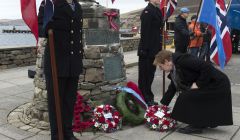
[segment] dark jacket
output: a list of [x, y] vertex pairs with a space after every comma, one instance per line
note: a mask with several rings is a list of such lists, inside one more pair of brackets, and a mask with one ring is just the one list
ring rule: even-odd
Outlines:
[[[180, 89], [181, 91], [179, 94], [172, 112], [172, 118], [185, 123], [200, 126], [210, 126], [229, 125], [233, 125], [232, 113], [231, 90], [230, 82], [227, 76], [223, 73], [215, 68], [210, 64], [203, 61], [189, 54], [174, 53], [172, 59], [173, 57], [173, 62], [176, 68], [176, 73], [179, 77], [184, 85], [189, 88], [184, 89]], [[176, 92], [176, 87], [172, 80], [167, 91], [164, 95], [161, 101], [162, 104], [169, 105]], [[190, 89], [193, 82], [196, 82], [198, 89]]]
[[[75, 4], [75, 11], [73, 11], [69, 4], [64, 0], [65, 1], [59, 1], [55, 4], [54, 9], [54, 14], [51, 21], [46, 25], [46, 34], [48, 29], [53, 29], [54, 37], [54, 42], [56, 61], [57, 69], [57, 73], [59, 77], [74, 77], [79, 76], [82, 71], [83, 64], [82, 63], [83, 54], [82, 33], [82, 10], [80, 4], [75, 0], [73, 0]], [[50, 53], [50, 52], [48, 45], [45, 49], [44, 66], [44, 71], [46, 75], [47, 75], [51, 74]]]
[[188, 25], [186, 21], [187, 20], [183, 18], [179, 15], [178, 17], [177, 15], [174, 25], [174, 42], [175, 48], [176, 50], [174, 51], [178, 52], [185, 53], [187, 52], [187, 48], [189, 44], [190, 40], [189, 29], [188, 30]]
[[163, 18], [160, 10], [156, 7], [150, 3], [146, 7], [141, 14], [140, 18], [141, 20], [141, 37], [138, 50], [138, 56], [140, 56], [154, 58], [157, 53], [162, 49], [162, 32]]
[[45, 0], [43, 0], [40, 5], [39, 9], [38, 18], [38, 25], [39, 37], [46, 37], [45, 31], [43, 29], [43, 22], [44, 10]]

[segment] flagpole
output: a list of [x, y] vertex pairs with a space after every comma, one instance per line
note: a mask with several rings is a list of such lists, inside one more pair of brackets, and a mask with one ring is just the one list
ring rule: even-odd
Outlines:
[[[164, 22], [162, 33], [163, 37], [162, 39], [163, 47], [164, 51], [166, 49], [165, 38], [166, 24], [166, 11], [167, 5], [166, 7], [167, 0], [164, 0], [164, 8], [163, 13], [164, 19], [163, 23]], [[166, 94], [165, 93], [165, 74], [166, 76], [165, 71], [163, 71], [163, 80], [162, 95]]]
[[[198, 19], [201, 6], [202, 6], [202, 0], [200, 0], [200, 4], [198, 8], [197, 14], [197, 18], [195, 19]], [[197, 20], [196, 21], [194, 24], [193, 31], [194, 32], [196, 26]]]
[[[53, 30], [51, 29], [49, 30], [48, 31], [49, 39], [50, 55], [51, 63], [52, 73], [53, 87], [55, 103], [56, 115], [57, 122], [58, 134], [58, 140], [63, 140], [63, 133], [61, 111], [60, 101], [59, 94], [58, 81], [57, 76], [57, 72], [55, 56], [54, 43], [54, 39]], [[49, 92], [48, 94], [50, 94]]]

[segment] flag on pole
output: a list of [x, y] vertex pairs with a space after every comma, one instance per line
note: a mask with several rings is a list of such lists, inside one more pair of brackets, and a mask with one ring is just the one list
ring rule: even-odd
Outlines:
[[[166, 19], [170, 17], [173, 13], [176, 8], [177, 4], [177, 0], [160, 0], [160, 8], [162, 12], [163, 17], [167, 16], [166, 17]], [[164, 11], [164, 7], [166, 6], [166, 11]]]
[[32, 33], [33, 33], [35, 37], [37, 42], [38, 42], [38, 20], [36, 10], [36, 0], [23, 0], [19, 1], [21, 2], [21, 8], [22, 18], [27, 25], [30, 29]]
[[43, 23], [43, 28], [45, 28], [47, 24], [52, 18], [54, 11], [54, 4], [53, 0], [45, 0], [44, 12]]
[[232, 0], [230, 3], [227, 14], [228, 24], [229, 27], [235, 29], [239, 29], [240, 31], [240, 0]]
[[213, 27], [214, 31], [212, 34], [211, 47], [210, 46], [211, 59], [223, 69], [226, 63], [230, 60], [232, 52], [231, 41], [228, 26], [227, 28], [226, 15], [226, 11], [225, 4], [224, 0], [216, 0], [216, 4], [214, 0], [202, 0], [201, 8], [199, 13], [198, 22], [202, 22], [207, 23]]

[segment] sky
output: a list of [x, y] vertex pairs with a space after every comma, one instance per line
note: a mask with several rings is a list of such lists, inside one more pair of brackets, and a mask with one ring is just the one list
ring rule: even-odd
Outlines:
[[[143, 0], [115, 0], [114, 4], [111, 3], [111, 0], [95, 0], [98, 2], [102, 5], [109, 8], [115, 8], [120, 9], [120, 13], [125, 13], [134, 10], [142, 8], [143, 8], [148, 4]], [[1, 0], [0, 7], [0, 19], [21, 19], [20, 2], [20, 0]], [[36, 0], [37, 10], [38, 12], [38, 8], [42, 0]]]

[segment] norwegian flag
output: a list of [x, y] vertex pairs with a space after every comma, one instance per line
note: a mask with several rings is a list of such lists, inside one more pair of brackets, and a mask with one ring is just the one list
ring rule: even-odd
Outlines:
[[[164, 18], [165, 16], [165, 19], [169, 18], [173, 13], [176, 8], [177, 4], [177, 0], [160, 0], [160, 8], [162, 12]], [[164, 6], [166, 6], [166, 11], [164, 11]]]
[[[232, 55], [232, 47], [230, 35], [229, 29], [227, 25], [227, 19], [226, 15], [227, 13], [224, 0], [216, 0], [216, 4], [217, 20], [218, 24], [220, 28], [222, 42], [225, 55], [225, 66], [230, 59]], [[216, 39], [216, 33], [213, 27], [209, 29], [212, 31], [212, 37], [210, 47], [210, 56], [211, 60], [215, 62], [216, 64], [220, 65], [219, 58], [218, 54], [219, 56], [218, 49]]]

